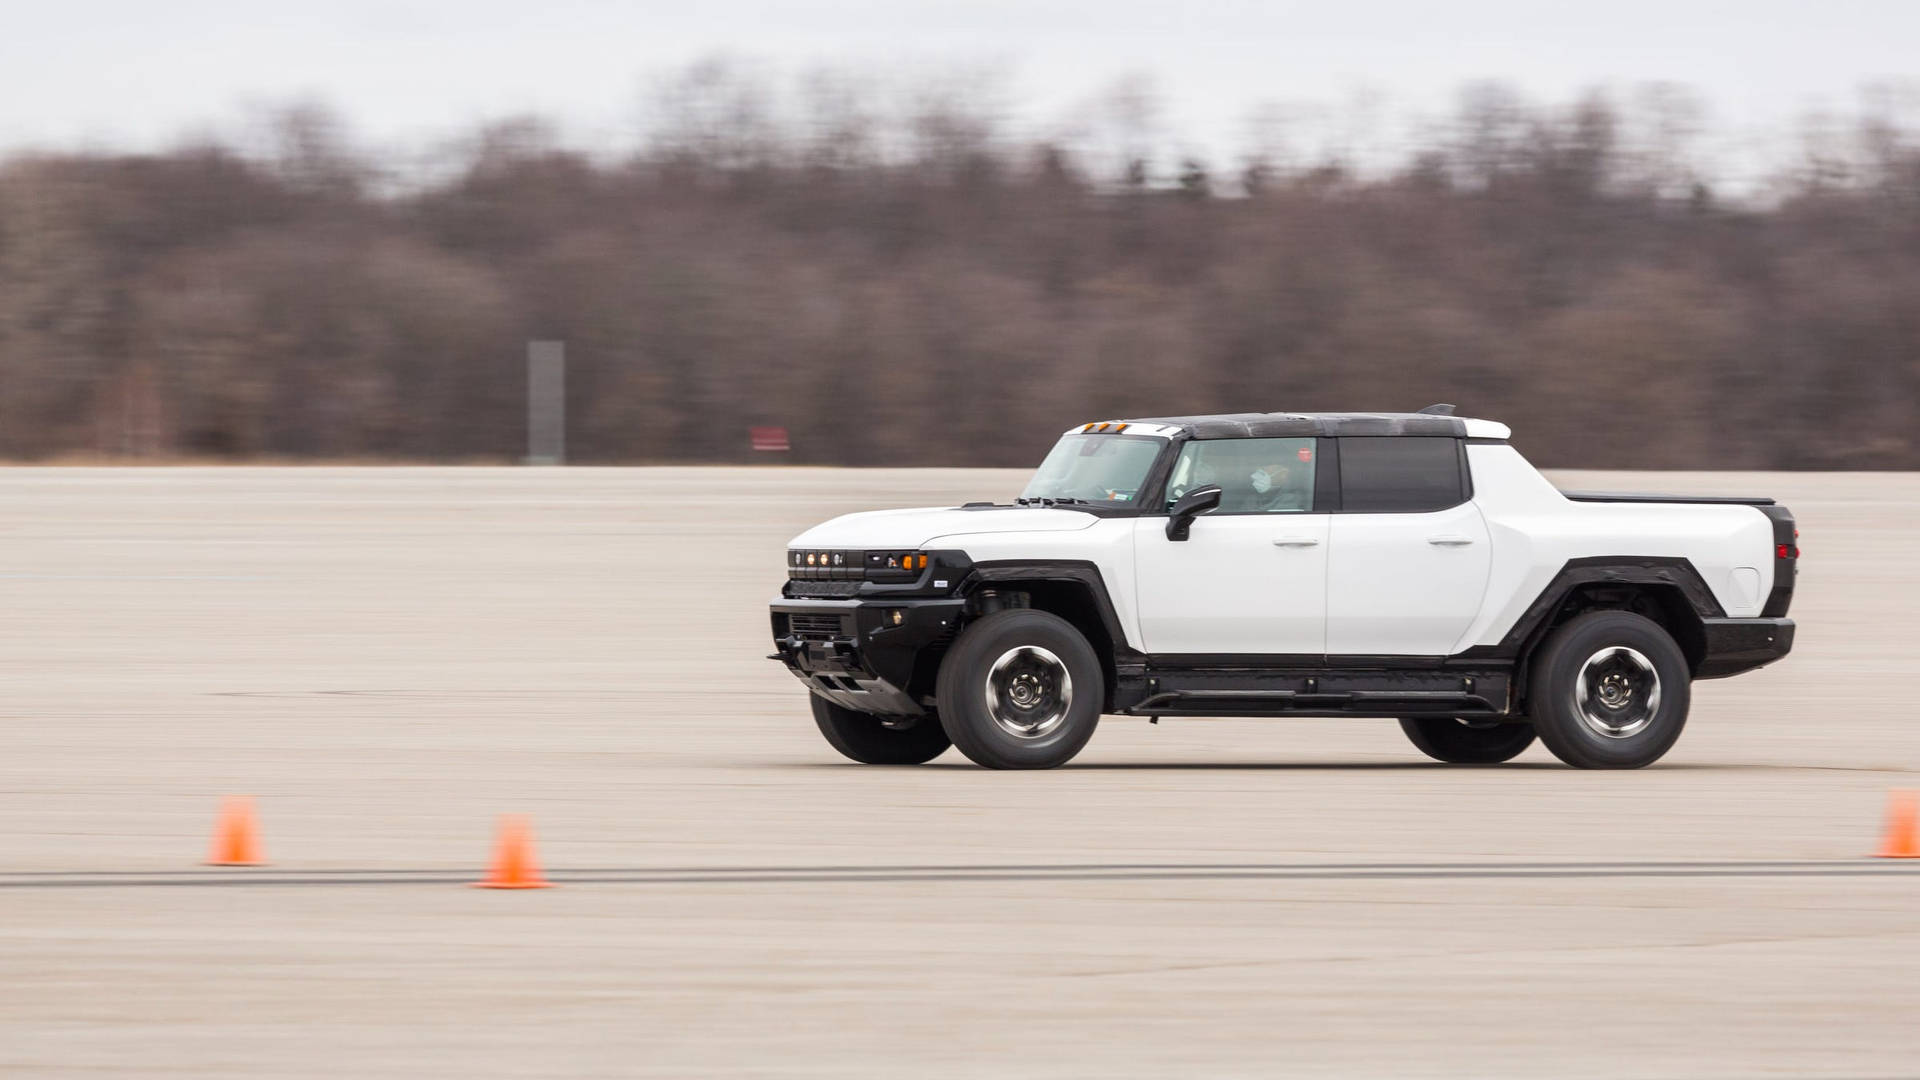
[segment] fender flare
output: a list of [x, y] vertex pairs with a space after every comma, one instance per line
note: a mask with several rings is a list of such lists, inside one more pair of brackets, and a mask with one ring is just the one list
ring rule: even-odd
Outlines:
[[1110, 594], [1097, 564], [1087, 560], [1055, 559], [1017, 559], [978, 561], [958, 592], [969, 597], [983, 587], [1003, 582], [1038, 582], [1071, 584], [1084, 588], [1092, 600], [1094, 612], [1111, 646], [1101, 659], [1109, 682], [1107, 690], [1111, 696], [1120, 674], [1144, 667], [1145, 656], [1131, 647], [1112, 602]]
[[1678, 557], [1626, 556], [1602, 556], [1569, 559], [1495, 645], [1476, 645], [1451, 658], [1463, 660], [1506, 660], [1520, 665], [1546, 635], [1550, 620], [1575, 590], [1592, 584], [1654, 585], [1674, 588], [1683, 596], [1695, 617], [1702, 621], [1726, 618], [1725, 610], [1689, 559]]

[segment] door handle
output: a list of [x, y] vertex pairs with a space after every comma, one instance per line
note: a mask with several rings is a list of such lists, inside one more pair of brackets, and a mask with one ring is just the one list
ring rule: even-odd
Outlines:
[[1309, 536], [1283, 536], [1273, 540], [1274, 546], [1289, 547], [1306, 547], [1317, 546], [1320, 542], [1318, 538]]
[[1427, 537], [1427, 542], [1432, 545], [1439, 546], [1464, 546], [1472, 544], [1475, 540], [1468, 536], [1453, 534]]

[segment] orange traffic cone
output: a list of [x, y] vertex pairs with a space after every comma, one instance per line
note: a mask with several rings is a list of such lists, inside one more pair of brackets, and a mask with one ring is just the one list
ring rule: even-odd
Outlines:
[[264, 865], [252, 797], [235, 796], [224, 799], [217, 823], [211, 852], [205, 864], [217, 866], [251, 866]]
[[515, 816], [502, 817], [494, 859], [488, 877], [483, 881], [472, 883], [474, 887], [501, 889], [531, 889], [552, 887], [552, 883], [542, 877], [534, 856], [530, 826], [524, 818]]
[[1881, 848], [1873, 854], [1882, 858], [1920, 858], [1920, 798], [1912, 791], [1895, 791], [1890, 798], [1887, 828]]

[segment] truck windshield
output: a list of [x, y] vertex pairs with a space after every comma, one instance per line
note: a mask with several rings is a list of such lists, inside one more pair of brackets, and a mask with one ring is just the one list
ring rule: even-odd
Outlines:
[[1139, 496], [1154, 462], [1166, 443], [1158, 437], [1103, 434], [1070, 434], [1062, 437], [1039, 467], [1020, 499], [1022, 503], [1043, 501], [1131, 502]]

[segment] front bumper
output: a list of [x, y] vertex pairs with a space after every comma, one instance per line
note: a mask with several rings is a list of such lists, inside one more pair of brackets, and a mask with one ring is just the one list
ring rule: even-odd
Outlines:
[[775, 654], [814, 693], [847, 709], [883, 716], [924, 716], [931, 703], [938, 656], [957, 631], [966, 601], [960, 598], [879, 600], [859, 599], [839, 600], [782, 598], [769, 604]]
[[1791, 650], [1795, 635], [1795, 623], [1789, 618], [1717, 619], [1703, 619], [1706, 649], [1703, 658], [1693, 674], [1696, 679], [1722, 678], [1754, 669], [1782, 658]]

